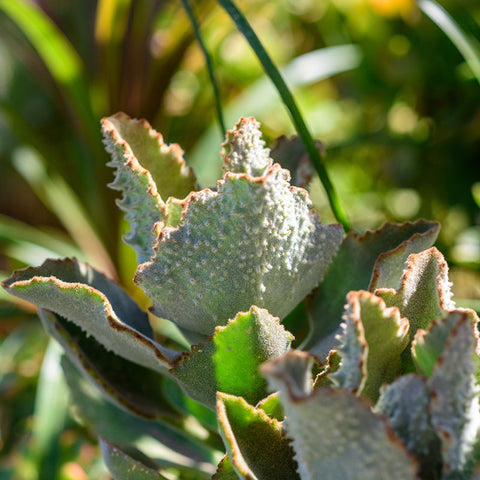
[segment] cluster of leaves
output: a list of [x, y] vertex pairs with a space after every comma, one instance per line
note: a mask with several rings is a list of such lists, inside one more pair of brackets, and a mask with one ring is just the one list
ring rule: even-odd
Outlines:
[[[223, 143], [224, 172], [215, 189], [197, 190], [193, 172], [185, 166], [179, 146], [167, 144], [147, 123], [119, 114], [103, 120], [102, 127], [116, 178], [111, 186], [124, 194], [118, 202], [131, 226], [125, 241], [135, 249], [139, 263], [135, 280], [153, 304], [151, 314], [172, 323], [171, 336], [157, 339], [147, 316], [117, 284], [91, 267], [74, 259], [48, 260], [42, 265], [15, 272], [3, 285], [9, 293], [36, 304], [45, 330], [63, 346], [63, 368], [78, 411], [98, 436], [105, 461], [115, 479], [163, 478], [174, 473], [181, 478], [303, 478], [382, 478], [386, 470], [391, 478], [470, 479], [480, 458], [477, 439], [480, 416], [478, 398], [477, 313], [454, 308], [445, 259], [433, 245], [438, 233], [438, 224], [421, 220], [413, 223], [387, 224], [373, 232], [344, 234], [341, 224], [324, 225], [313, 210], [306, 190], [290, 184], [290, 173], [278, 163], [288, 157], [294, 178], [305, 178], [301, 152], [295, 140], [283, 140], [270, 152], [265, 146], [254, 118], [241, 119]], [[181, 349], [187, 339], [191, 351]]]

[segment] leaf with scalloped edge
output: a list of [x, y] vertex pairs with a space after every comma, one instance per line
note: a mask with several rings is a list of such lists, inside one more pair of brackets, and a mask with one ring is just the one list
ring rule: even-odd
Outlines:
[[418, 254], [411, 254], [408, 258], [405, 270], [397, 289], [376, 289], [375, 294], [381, 297], [388, 306], [395, 306], [399, 308], [401, 315], [407, 317], [410, 323], [410, 335], [412, 339], [419, 328], [425, 329], [431, 321], [442, 318], [446, 313], [454, 308], [456, 304], [451, 300], [452, 294], [450, 289], [451, 285], [448, 279], [448, 267], [443, 255], [434, 247], [433, 247]]
[[264, 410], [267, 415], [271, 418], [275, 418], [279, 421], [283, 421], [284, 417], [283, 408], [280, 401], [278, 391], [269, 395], [257, 403], [256, 408]]
[[222, 145], [222, 153], [224, 160], [224, 164], [223, 168], [225, 172], [240, 173], [244, 173], [254, 177], [262, 177], [273, 162], [270, 156], [270, 150], [265, 147], [265, 142], [261, 139], [260, 124], [252, 117], [245, 118], [243, 116], [237, 123], [233, 130], [229, 130], [226, 135], [226, 140]]
[[91, 336], [87, 336], [78, 326], [51, 312], [39, 308], [39, 316], [46, 332], [58, 341], [72, 364], [114, 404], [139, 416], [147, 418], [159, 418], [174, 413], [169, 407], [162, 389], [163, 376], [157, 372], [127, 360], [107, 350]]
[[[438, 223], [420, 220], [401, 224], [387, 223], [375, 231], [368, 231], [361, 235], [354, 232], [348, 233], [330, 267], [321, 286], [310, 305], [313, 322], [313, 328], [310, 339], [305, 348], [319, 357], [326, 357], [330, 349], [334, 348], [336, 341], [336, 335], [340, 333], [339, 327], [347, 293], [353, 290], [368, 289], [373, 277], [378, 275], [383, 259], [392, 257], [396, 259], [395, 264], [399, 265], [402, 257], [406, 260], [408, 253], [422, 251], [427, 244], [433, 245], [439, 228]], [[399, 281], [403, 270], [403, 266], [398, 272]]]
[[313, 391], [311, 385], [311, 358], [307, 353], [291, 350], [282, 357], [267, 363], [262, 367], [262, 371], [267, 378], [272, 389], [279, 390], [287, 420], [285, 426], [286, 434], [293, 439], [292, 443], [302, 480], [316, 479], [321, 475], [322, 480], [377, 480], [384, 477], [387, 471], [389, 480], [397, 480], [416, 479], [416, 463], [407, 453], [404, 447], [396, 437], [384, 418], [373, 413], [365, 400], [347, 391], [321, 387]]
[[436, 361], [432, 376], [427, 380], [431, 393], [430, 411], [432, 424], [442, 442], [443, 464], [443, 479], [470, 478], [474, 466], [472, 457], [474, 452], [474, 445], [479, 433], [480, 421], [479, 388], [475, 383], [474, 372], [477, 364], [474, 359], [478, 342], [478, 332], [476, 326], [478, 319], [476, 313], [470, 310], [454, 310], [447, 315], [444, 321], [450, 324], [453, 319], [454, 325], [445, 343], [444, 349]]
[[276, 164], [269, 168], [263, 178], [228, 172], [218, 183], [218, 191], [204, 190], [193, 193], [186, 199], [182, 220], [176, 228], [166, 227], [161, 229], [153, 260], [140, 265], [136, 275], [136, 282], [154, 303], [153, 312], [157, 315], [175, 322], [187, 336], [192, 332], [198, 336], [211, 334], [217, 325], [223, 325], [239, 311], [244, 311], [255, 305], [268, 310], [274, 315], [283, 318], [320, 282], [343, 237], [343, 228], [339, 224], [323, 225], [313, 211], [306, 191], [289, 185], [289, 173]]
[[155, 342], [147, 316], [121, 288], [98, 271], [74, 259], [63, 260], [47, 260], [39, 267], [31, 267], [14, 272], [2, 285], [11, 294], [35, 304], [41, 308], [50, 310], [79, 326], [86, 334], [91, 335], [108, 350], [133, 362], [164, 374], [180, 353], [163, 347]]
[[188, 396], [212, 409], [215, 409], [217, 391], [223, 392], [244, 397], [250, 403], [254, 404], [266, 396], [266, 381], [260, 374], [258, 370], [259, 365], [269, 359], [279, 357], [288, 349], [293, 338], [291, 334], [279, 323], [279, 319], [272, 316], [265, 310], [252, 306], [248, 312], [241, 312], [224, 327], [217, 327], [214, 335], [204, 344], [195, 345], [189, 353], [184, 353], [178, 360], [175, 366], [171, 369], [171, 373]]
[[130, 448], [120, 447], [111, 443], [106, 440], [99, 437], [99, 444], [102, 457], [114, 480], [161, 480], [166, 478], [158, 472], [158, 469], [153, 461], [135, 449]]
[[419, 473], [421, 478], [440, 478], [442, 466], [440, 440], [433, 428], [431, 421], [429, 409], [430, 395], [428, 386], [425, 378], [414, 374], [408, 374], [402, 376], [382, 389], [380, 397], [373, 411], [384, 415], [388, 418], [395, 433], [404, 443], [408, 451], [419, 460]]
[[266, 480], [290, 480], [299, 478], [296, 469], [296, 464], [293, 459], [294, 453], [290, 445], [290, 441], [283, 435], [282, 424], [275, 419], [269, 418], [262, 409], [257, 409], [246, 402], [243, 398], [219, 392], [217, 396], [217, 411], [220, 433], [223, 439], [230, 459], [234, 469], [240, 479], [249, 480], [259, 479]]
[[238, 480], [239, 478], [234, 469], [228, 454], [226, 454], [219, 463], [217, 469], [216, 473], [212, 476], [212, 480]]
[[154, 227], [157, 222], [164, 224], [168, 221], [168, 214], [164, 204], [170, 196], [183, 198], [195, 189], [195, 178], [191, 169], [185, 166], [182, 149], [175, 144], [169, 146], [164, 143], [162, 136], [153, 129], [146, 120], [135, 120], [122, 113], [117, 114], [103, 119], [101, 123], [106, 148], [112, 159], [108, 165], [115, 168], [115, 180], [109, 187], [123, 192], [123, 198], [117, 201], [118, 206], [126, 213], [126, 218], [129, 222], [131, 230], [124, 240], [136, 250], [139, 264], [151, 258], [156, 238]]
[[382, 299], [367, 291], [357, 291], [348, 293], [344, 316], [344, 332], [340, 338], [342, 345], [338, 351], [342, 359], [342, 363], [338, 371], [332, 375], [332, 379], [336, 380], [342, 388], [366, 397], [373, 401], [377, 400], [382, 383], [390, 383], [401, 371], [401, 355], [409, 342], [409, 324], [407, 318], [401, 318], [398, 308], [387, 308]]

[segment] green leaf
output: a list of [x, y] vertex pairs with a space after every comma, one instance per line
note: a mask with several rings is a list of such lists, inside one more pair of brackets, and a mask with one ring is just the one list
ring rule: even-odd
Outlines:
[[278, 357], [287, 351], [293, 338], [291, 334], [284, 329], [278, 319], [270, 315], [267, 311], [253, 306], [248, 312], [240, 313], [224, 327], [217, 327], [214, 335], [207, 343], [194, 346], [189, 354], [184, 354], [172, 369], [171, 373], [187, 395], [211, 409], [215, 408], [217, 391], [244, 397], [248, 402], [254, 404], [266, 396], [266, 383], [258, 370], [259, 365], [269, 359]]
[[440, 440], [433, 428], [429, 411], [430, 395], [429, 389], [425, 378], [412, 374], [402, 376], [382, 390], [380, 397], [375, 407], [375, 412], [385, 415], [389, 420], [394, 432], [404, 443], [408, 451], [418, 459], [420, 466], [419, 470], [420, 478], [440, 478], [442, 465]]
[[448, 37], [462, 55], [476, 77], [480, 84], [480, 50], [478, 40], [464, 32], [451, 16], [447, 12], [443, 7], [433, 0], [419, 0], [418, 4], [420, 8]]
[[126, 212], [126, 217], [130, 224], [131, 230], [125, 241], [135, 249], [140, 264], [151, 258], [156, 238], [155, 224], [160, 221], [162, 226], [166, 225], [168, 213], [165, 207], [165, 201], [171, 196], [182, 198], [195, 189], [195, 178], [191, 169], [187, 168], [183, 159], [183, 152], [178, 145], [166, 145], [161, 135], [154, 130], [145, 120], [134, 120], [121, 113], [102, 119], [102, 129], [104, 134], [106, 149], [113, 158], [109, 165], [116, 169], [115, 180], [109, 187], [123, 192], [123, 198], [116, 203]]
[[38, 313], [46, 331], [59, 342], [68, 358], [83, 375], [87, 379], [99, 389], [103, 395], [116, 405], [142, 417], [149, 418], [157, 418], [172, 415], [172, 411], [168, 406], [162, 390], [163, 377], [156, 371], [138, 365], [108, 351], [91, 336], [87, 336], [81, 329], [74, 324], [53, 313], [40, 309]]
[[474, 373], [477, 363], [475, 359], [478, 340], [478, 332], [476, 328], [478, 317], [473, 311], [454, 310], [447, 315], [445, 322], [455, 321], [442, 353], [438, 358], [432, 374], [428, 381], [431, 394], [430, 410], [432, 424], [441, 440], [444, 465], [443, 474], [445, 479], [470, 478], [474, 465], [470, 464], [475, 442], [479, 433], [480, 421], [479, 389], [475, 382]]
[[62, 364], [66, 377], [68, 385], [72, 393], [72, 400], [77, 413], [87, 424], [95, 434], [116, 445], [129, 446], [138, 450], [156, 462], [161, 468], [174, 467], [182, 471], [195, 474], [198, 479], [209, 478], [215, 471], [214, 465], [218, 463], [221, 453], [210, 448], [205, 441], [162, 421], [148, 421], [125, 411], [106, 401], [97, 389], [83, 378], [79, 374], [76, 368], [64, 357]]
[[410, 323], [410, 335], [412, 339], [419, 328], [425, 329], [431, 321], [442, 318], [448, 311], [454, 309], [454, 303], [451, 299], [452, 293], [450, 289], [451, 285], [448, 279], [448, 267], [443, 255], [434, 247], [417, 254], [411, 254], [408, 258], [407, 265], [397, 289], [376, 289], [375, 294], [383, 298], [387, 306], [395, 306], [399, 308], [401, 315], [407, 317]]
[[306, 191], [290, 186], [288, 172], [276, 164], [269, 168], [263, 177], [251, 177], [247, 174], [226, 173], [215, 192], [207, 189], [191, 194], [185, 202], [182, 220], [176, 228], [166, 227], [160, 231], [155, 258], [139, 267], [136, 277], [137, 282], [154, 302], [153, 312], [159, 316], [174, 321], [186, 334], [190, 331], [198, 335], [211, 335], [216, 325], [223, 325], [239, 311], [244, 311], [256, 305], [283, 319], [321, 280], [342, 239], [344, 229], [339, 225], [323, 225], [313, 211]]
[[322, 480], [358, 480], [377, 480], [384, 477], [386, 471], [390, 480], [417, 479], [415, 462], [410, 458], [384, 418], [374, 414], [364, 400], [347, 391], [321, 387], [311, 391], [311, 359], [308, 354], [296, 351], [289, 351], [282, 357], [265, 364], [262, 369], [273, 390], [279, 390], [287, 419], [285, 427], [287, 435], [292, 438], [300, 475], [302, 479], [319, 478], [320, 471]]
[[390, 383], [401, 371], [401, 355], [409, 342], [409, 324], [407, 318], [401, 318], [398, 308], [387, 308], [383, 300], [366, 291], [349, 292], [347, 296], [347, 303], [344, 315], [345, 329], [341, 339], [344, 344], [339, 350], [342, 360], [341, 368], [332, 377], [337, 380], [341, 378], [340, 386], [355, 393], [361, 394], [373, 401], [377, 400], [382, 383]]
[[269, 418], [263, 410], [255, 408], [247, 403], [243, 398], [218, 392], [217, 411], [220, 431], [225, 444], [234, 469], [238, 476], [242, 479], [253, 480], [259, 478], [277, 480], [283, 479], [288, 480], [299, 478], [296, 469], [296, 464], [293, 458], [293, 451], [287, 438], [283, 435], [281, 423], [274, 419]]
[[283, 408], [281, 404], [278, 392], [271, 394], [265, 398], [260, 401], [256, 406], [257, 409], [261, 409], [265, 411], [265, 412], [270, 418], [275, 419], [279, 421], [283, 421], [284, 417]]
[[[114, 480], [143, 480], [166, 479], [166, 477], [162, 476], [154, 467], [151, 460], [146, 458], [138, 452], [129, 449], [129, 454], [119, 447], [99, 437], [99, 443], [102, 457]], [[141, 460], [136, 458], [140, 456]]]
[[[386, 255], [399, 255], [406, 260], [410, 251], [422, 251], [425, 247], [426, 242], [434, 243], [439, 227], [438, 223], [420, 220], [413, 223], [409, 222], [398, 224], [387, 223], [377, 230], [373, 231], [368, 231], [361, 235], [351, 232], [346, 236], [334, 260], [330, 266], [321, 287], [310, 305], [313, 322], [313, 327], [307, 347], [312, 353], [320, 357], [325, 357], [334, 346], [336, 342], [335, 338], [339, 331], [339, 327], [347, 293], [353, 290], [369, 289], [370, 284], [378, 267], [377, 259], [382, 262]], [[403, 267], [398, 273], [398, 282], [403, 271]]]
[[228, 454], [222, 458], [222, 459], [218, 465], [216, 473], [212, 476], [212, 480], [238, 480], [239, 478], [234, 469]]
[[13, 295], [33, 303], [41, 308], [50, 310], [79, 326], [87, 333], [91, 335], [108, 350], [133, 362], [164, 374], [171, 363], [179, 353], [164, 348], [153, 340], [153, 334], [146, 315], [120, 287], [96, 270], [73, 259], [64, 260], [47, 260], [40, 267], [21, 270], [16, 272], [3, 283], [4, 288]]
[[226, 140], [222, 145], [223, 149], [222, 153], [224, 157], [224, 172], [245, 173], [253, 177], [259, 177], [264, 176], [267, 170], [273, 162], [269, 155], [270, 151], [265, 148], [265, 143], [261, 138], [260, 125], [253, 117], [247, 118], [242, 117], [235, 126], [234, 130], [229, 130], [226, 136]]

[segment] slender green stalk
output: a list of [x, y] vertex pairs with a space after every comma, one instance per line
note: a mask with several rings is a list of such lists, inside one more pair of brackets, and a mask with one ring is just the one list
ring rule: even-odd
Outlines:
[[432, 0], [420, 0], [418, 4], [420, 8], [445, 34], [451, 41], [462, 55], [474, 74], [480, 84], [480, 53], [477, 41], [469, 36], [460, 27], [442, 6]]
[[181, 0], [189, 18], [193, 28], [195, 36], [201, 48], [204, 55], [207, 68], [214, 94], [217, 113], [219, 123], [223, 137], [226, 137], [226, 130], [220, 98], [219, 89], [215, 76], [212, 63], [211, 58], [201, 35], [200, 30], [193, 11], [189, 3], [189, 0]]
[[332, 211], [338, 221], [343, 224], [346, 231], [350, 229], [345, 212], [326, 170], [324, 163], [316, 146], [312, 136], [294, 99], [286, 83], [263, 46], [258, 37], [246, 19], [231, 0], [218, 0], [218, 2], [225, 10], [229, 15], [239, 30], [247, 40], [263, 67], [265, 72], [271, 79], [288, 111], [298, 133], [302, 140], [327, 194]]

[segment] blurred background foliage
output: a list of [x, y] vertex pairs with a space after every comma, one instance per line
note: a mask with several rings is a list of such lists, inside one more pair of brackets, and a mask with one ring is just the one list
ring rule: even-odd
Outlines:
[[[121, 110], [134, 117], [145, 117], [170, 142], [177, 142], [185, 149], [187, 162], [195, 168], [201, 186], [212, 186], [219, 175], [221, 135], [215, 112], [215, 102], [203, 56], [181, 2], [168, 0], [89, 0], [65, 2], [60, 0], [0, 0], [0, 274], [3, 278], [13, 269], [42, 262], [46, 257], [73, 255], [94, 265], [116, 278], [142, 302], [130, 283], [135, 266], [134, 254], [119, 241], [125, 227], [114, 201], [116, 194], [104, 186], [113, 179], [99, 133], [99, 118]], [[401, 221], [424, 217], [443, 223], [438, 246], [448, 258], [458, 303], [478, 308], [480, 296], [480, 101], [480, 79], [444, 31], [411, 0], [243, 0], [238, 4], [287, 79], [314, 136], [323, 142], [327, 167], [355, 231], [376, 228], [386, 220]], [[94, 441], [68, 408], [68, 393], [58, 370], [58, 352], [47, 340], [32, 309], [0, 294], [0, 479], [108, 479]], [[290, 119], [250, 48], [223, 10], [212, 0], [191, 2], [205, 43], [211, 55], [228, 129], [242, 116], [256, 115], [269, 144], [281, 135], [295, 134]], [[473, 50], [480, 52], [480, 3], [469, 0], [442, 0], [441, 4], [464, 31]], [[323, 222], [334, 221], [319, 180], [314, 180], [310, 193]]]

